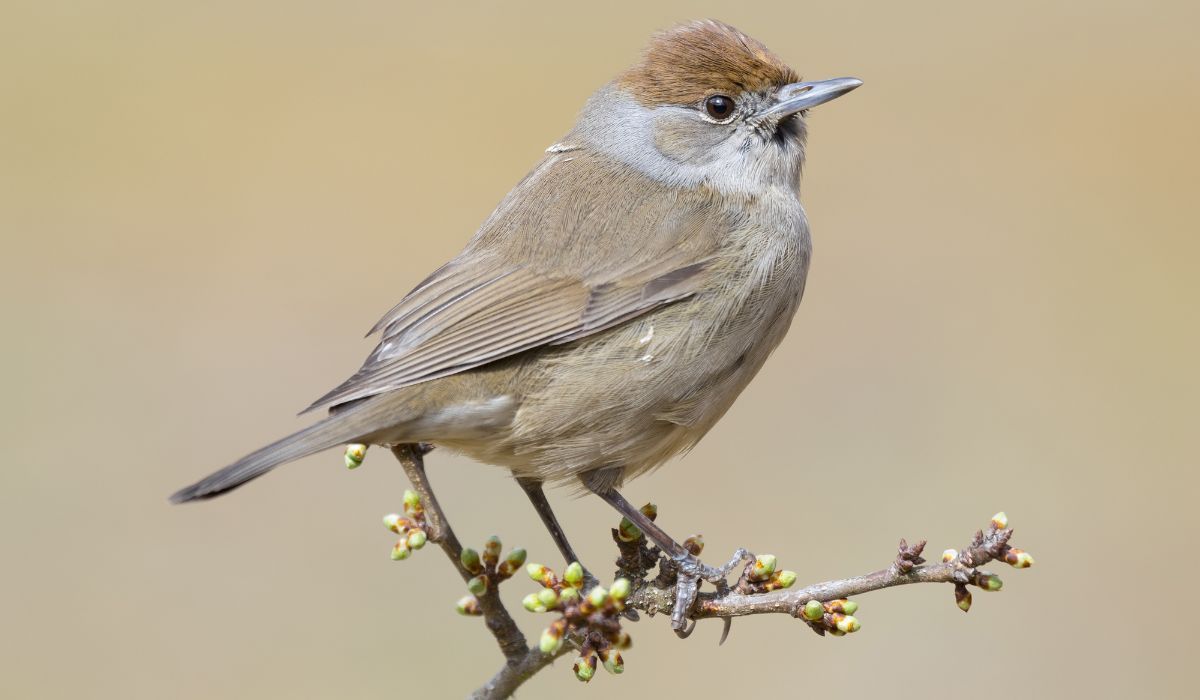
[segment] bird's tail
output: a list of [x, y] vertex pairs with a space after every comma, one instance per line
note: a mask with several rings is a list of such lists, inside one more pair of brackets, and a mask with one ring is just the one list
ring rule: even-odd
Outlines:
[[308, 427], [249, 454], [236, 462], [177, 492], [170, 497], [171, 502], [178, 503], [215, 497], [238, 487], [264, 474], [278, 466], [341, 444], [355, 442], [383, 426], [376, 424], [381, 416], [368, 401], [336, 413]]

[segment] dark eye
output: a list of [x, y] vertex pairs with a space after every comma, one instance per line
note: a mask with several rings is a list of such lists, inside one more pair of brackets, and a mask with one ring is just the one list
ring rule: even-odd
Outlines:
[[708, 97], [705, 101], [705, 108], [709, 116], [717, 120], [725, 120], [733, 114], [735, 107], [735, 103], [733, 99], [724, 95], [715, 95]]

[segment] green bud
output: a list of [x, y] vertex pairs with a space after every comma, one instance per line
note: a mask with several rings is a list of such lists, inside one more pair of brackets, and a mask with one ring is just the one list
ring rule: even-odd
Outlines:
[[598, 608], [602, 607], [607, 600], [608, 596], [608, 591], [601, 586], [595, 586], [588, 594], [588, 600], [592, 606]]
[[624, 603], [630, 594], [631, 590], [631, 585], [629, 579], [621, 578], [615, 581], [608, 593], [610, 598], [617, 603]]
[[1031, 567], [1035, 563], [1033, 557], [1029, 553], [1017, 548], [1010, 548], [1005, 554], [1004, 561], [1014, 567], [1019, 569]]
[[600, 652], [605, 670], [614, 675], [621, 674], [624, 670], [623, 659], [620, 653], [613, 648]]
[[567, 586], [563, 588], [563, 589], [559, 594], [559, 600], [565, 603], [577, 601], [580, 599], [581, 595], [578, 589]]
[[498, 572], [503, 578], [507, 578], [512, 575], [524, 565], [527, 556], [525, 548], [514, 548], [508, 555], [498, 568]]
[[821, 620], [825, 612], [824, 607], [818, 600], [810, 600], [805, 605], [802, 611], [802, 615], [806, 620], [814, 622]]
[[641, 538], [642, 534], [641, 530], [626, 517], [622, 517], [618, 527], [618, 538], [623, 542], [634, 542]]
[[502, 542], [497, 536], [493, 535], [486, 540], [482, 554], [482, 558], [485, 564], [490, 567], [494, 566], [498, 563], [502, 549]]
[[483, 615], [477, 599], [473, 596], [468, 595], [460, 599], [456, 605], [456, 609], [459, 614], [466, 616], [478, 616]]
[[526, 572], [532, 580], [548, 587], [552, 584], [554, 577], [553, 572], [547, 567], [543, 565], [535, 563], [530, 563], [526, 565]]
[[543, 654], [549, 655], [558, 651], [563, 646], [563, 638], [561, 634], [556, 632], [552, 626], [544, 630], [539, 641], [539, 648]]
[[955, 587], [955, 598], [957, 607], [964, 612], [969, 612], [972, 604], [972, 596], [969, 590], [964, 586], [960, 584]]
[[384, 525], [390, 530], [398, 534], [402, 534], [404, 529], [408, 529], [402, 525], [406, 521], [398, 514], [392, 513], [384, 516], [383, 521]]
[[847, 600], [842, 606], [844, 612], [848, 615], [852, 615], [857, 612], [859, 606], [857, 602], [851, 600]]
[[467, 584], [468, 591], [477, 596], [485, 594], [488, 589], [488, 578], [486, 574], [476, 576], [470, 579]]
[[997, 529], [1006, 529], [1008, 526], [1008, 517], [1005, 512], [1001, 511], [994, 515], [991, 520], [991, 525]]
[[759, 582], [767, 580], [774, 573], [777, 563], [777, 558], [773, 555], [767, 554], [757, 556], [751, 570], [748, 578], [752, 581]]
[[581, 587], [584, 579], [584, 572], [583, 568], [579, 562], [571, 562], [566, 568], [564, 572], [564, 581], [573, 588], [577, 588]]
[[560, 598], [558, 593], [552, 588], [543, 588], [542, 590], [535, 594], [537, 597], [540, 604], [547, 610], [552, 609], [558, 604]]
[[586, 657], [581, 656], [576, 658], [573, 667], [577, 679], [583, 682], [588, 682], [593, 678], [596, 671], [597, 663], [596, 656], [590, 655]]
[[473, 574], [479, 574], [483, 569], [479, 554], [477, 551], [471, 548], [463, 548], [460, 554], [460, 562], [465, 570]]
[[411, 551], [408, 546], [405, 540], [399, 540], [394, 546], [391, 552], [391, 559], [394, 561], [399, 561], [407, 559], [411, 555]]
[[855, 617], [848, 615], [834, 614], [833, 616], [835, 625], [838, 630], [845, 633], [852, 633], [859, 630], [861, 626], [859, 622]]
[[653, 522], [656, 518], [658, 513], [656, 504], [651, 503], [647, 503], [640, 508], [640, 511]]
[[419, 495], [414, 491], [410, 489], [406, 489], [403, 496], [403, 501], [406, 511], [418, 511], [422, 510], [421, 499]]
[[994, 574], [988, 574], [980, 577], [980, 587], [991, 592], [999, 591], [1002, 587], [1003, 584], [1000, 578]]
[[798, 575], [793, 571], [787, 570], [777, 571], [775, 575], [774, 580], [780, 588], [788, 588], [795, 584]]
[[427, 543], [427, 535], [425, 531], [420, 529], [414, 529], [409, 532], [406, 540], [408, 547], [414, 550], [420, 549]]
[[349, 469], [355, 469], [363, 463], [367, 449], [367, 445], [363, 444], [348, 444], [345, 449], [344, 460], [345, 466]]
[[522, 604], [525, 609], [531, 612], [538, 612], [536, 613], [546, 612], [547, 608], [541, 603], [538, 594], [534, 593], [530, 593], [523, 598]]

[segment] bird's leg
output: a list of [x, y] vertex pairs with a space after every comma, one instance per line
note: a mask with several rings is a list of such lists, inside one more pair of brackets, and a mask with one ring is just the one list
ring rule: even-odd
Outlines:
[[[516, 477], [517, 482], [526, 494], [560, 552], [568, 564], [572, 562], [581, 562], [567, 538], [551, 507], [549, 502], [545, 495], [541, 481], [523, 477]], [[598, 582], [585, 567], [584, 573], [587, 589], [593, 587]]]
[[708, 566], [671, 537], [639, 509], [635, 507], [609, 484], [603, 475], [598, 474], [594, 477], [590, 474], [583, 477], [585, 485], [636, 525], [677, 567], [676, 598], [672, 613], [672, 626], [678, 636], [687, 637], [691, 631], [687, 624], [687, 614], [696, 600], [700, 579], [723, 587], [729, 573], [744, 561], [753, 561], [755, 557], [745, 549], [738, 549], [726, 565], [719, 567]]

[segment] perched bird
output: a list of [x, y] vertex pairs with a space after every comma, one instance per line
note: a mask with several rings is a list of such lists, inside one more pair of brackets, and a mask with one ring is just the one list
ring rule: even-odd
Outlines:
[[727, 25], [711, 20], [682, 24], [653, 37], [639, 61], [591, 96], [573, 128], [501, 202], [461, 253], [422, 281], [375, 325], [380, 342], [355, 374], [312, 404], [308, 411], [328, 406], [329, 416], [240, 460], [172, 496], [176, 503], [211, 497], [238, 487], [281, 464], [342, 444], [432, 443], [511, 470], [537, 508], [566, 559], [577, 560], [541, 491], [543, 482], [579, 484], [610, 502], [680, 564], [680, 602], [674, 625], [680, 631], [698, 580], [722, 577], [729, 570], [700, 563], [616, 491], [623, 482], [694, 446], [722, 416], [786, 334], [804, 290], [812, 243], [798, 190], [805, 153], [805, 111], [859, 87], [854, 77], [806, 83], [763, 44]]

